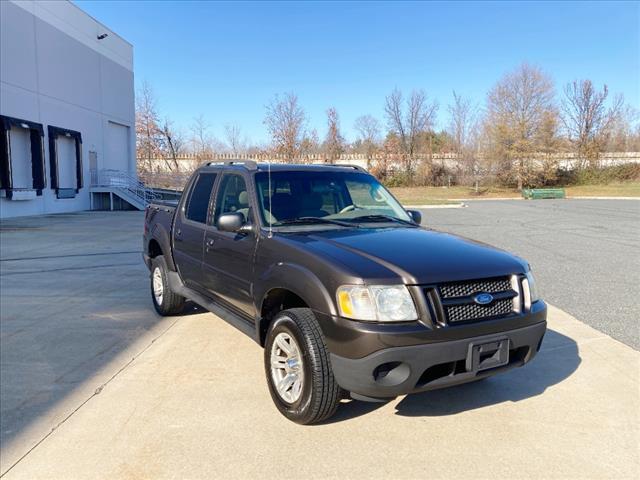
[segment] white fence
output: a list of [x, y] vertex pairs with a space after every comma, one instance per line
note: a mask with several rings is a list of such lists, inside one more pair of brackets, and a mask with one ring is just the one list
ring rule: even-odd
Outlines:
[[[400, 161], [381, 155], [368, 156], [363, 154], [344, 154], [334, 161], [330, 162], [327, 156], [318, 154], [302, 156], [291, 161], [281, 155], [258, 154], [250, 155], [215, 154], [206, 159], [202, 159], [194, 155], [182, 155], [176, 159], [175, 165], [161, 158], [148, 160], [139, 159], [138, 164], [148, 164], [152, 173], [172, 173], [176, 172], [185, 173], [191, 172], [200, 165], [209, 162], [236, 160], [253, 160], [259, 162], [290, 163], [335, 163], [355, 165], [365, 168], [376, 162], [386, 160], [391, 167]], [[608, 152], [600, 155], [599, 163], [602, 167], [634, 163], [640, 163], [640, 152]], [[442, 154], [420, 154], [416, 156], [417, 163], [428, 161], [452, 169], [460, 167], [461, 158], [456, 153], [444, 153]], [[581, 160], [575, 153], [557, 153], [552, 155], [545, 154], [535, 155], [536, 158], [553, 160], [557, 161], [559, 167], [568, 170], [574, 169]], [[479, 154], [478, 158], [482, 161], [483, 157]]]

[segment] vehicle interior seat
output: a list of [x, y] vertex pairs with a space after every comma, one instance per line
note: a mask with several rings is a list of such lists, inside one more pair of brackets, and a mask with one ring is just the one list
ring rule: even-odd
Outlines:
[[311, 193], [302, 197], [301, 202], [301, 207], [298, 216], [303, 217], [323, 217], [329, 215], [329, 213], [321, 208], [323, 204], [323, 198], [321, 194], [317, 193]]
[[245, 221], [249, 219], [249, 199], [247, 191], [243, 190], [238, 194], [237, 201], [238, 206], [236, 211], [244, 215]]
[[[276, 221], [293, 218], [295, 218], [295, 208], [296, 206], [292, 195], [288, 193], [278, 192], [273, 194], [271, 199], [272, 215]], [[267, 198], [266, 210], [268, 210], [268, 200]]]

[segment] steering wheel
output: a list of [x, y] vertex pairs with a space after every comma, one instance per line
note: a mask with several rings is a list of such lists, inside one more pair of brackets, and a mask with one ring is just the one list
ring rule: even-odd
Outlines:
[[354, 205], [352, 204], [345, 207], [341, 210], [340, 210], [339, 214], [340, 214], [355, 210], [357, 207]]

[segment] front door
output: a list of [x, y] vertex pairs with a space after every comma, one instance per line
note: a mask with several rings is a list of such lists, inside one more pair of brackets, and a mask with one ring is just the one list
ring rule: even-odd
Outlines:
[[243, 213], [247, 222], [253, 222], [253, 213], [250, 203], [251, 195], [247, 188], [247, 182], [241, 174], [227, 173], [221, 179], [217, 191], [213, 218], [205, 234], [204, 246], [203, 274], [206, 289], [211, 293], [221, 298], [233, 307], [252, 317], [256, 314], [252, 298], [251, 289], [253, 273], [253, 260], [256, 244], [256, 236], [254, 231], [243, 235], [231, 232], [224, 232], [217, 229], [218, 218], [224, 213], [238, 212]]
[[173, 230], [174, 250], [174, 259], [183, 282], [190, 287], [202, 290], [202, 282], [201, 277], [204, 239], [209, 207], [216, 176], [216, 173], [201, 173], [192, 183], [191, 187], [188, 191], [188, 197], [177, 211]]

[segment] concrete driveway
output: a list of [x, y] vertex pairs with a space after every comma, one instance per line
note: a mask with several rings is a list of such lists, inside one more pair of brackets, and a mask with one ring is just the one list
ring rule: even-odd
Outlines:
[[283, 475], [301, 478], [496, 478], [636, 478], [640, 465], [640, 353], [551, 306], [548, 333], [537, 359], [526, 367], [482, 382], [403, 398], [383, 405], [344, 401], [335, 417], [326, 424], [304, 427], [289, 423], [273, 407], [264, 378], [261, 348], [209, 312], [161, 320], [152, 310], [148, 290], [148, 275], [138, 256], [142, 216], [136, 212], [85, 214], [6, 221], [2, 223], [1, 316], [0, 331], [1, 421], [0, 471], [4, 478], [275, 478]]

